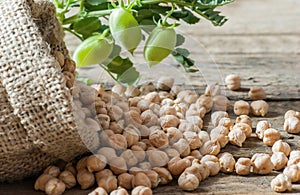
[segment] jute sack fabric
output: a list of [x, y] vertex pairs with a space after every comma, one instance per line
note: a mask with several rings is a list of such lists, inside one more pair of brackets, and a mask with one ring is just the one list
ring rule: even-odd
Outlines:
[[[78, 114], [74, 111], [72, 91], [75, 86], [66, 85], [68, 80], [64, 71], [64, 67], [59, 66], [57, 61], [53, 55], [55, 51], [61, 52], [67, 61], [68, 57], [68, 52], [63, 41], [63, 32], [55, 16], [55, 8], [52, 3], [46, 0], [0, 0], [0, 118], [0, 182], [16, 180], [39, 173], [45, 167], [59, 159], [68, 161], [92, 148], [96, 147], [98, 143], [98, 138], [96, 132], [91, 132], [85, 125], [78, 125], [77, 121], [83, 121], [75, 118]], [[68, 72], [69, 77], [74, 77], [74, 70], [72, 73]]]

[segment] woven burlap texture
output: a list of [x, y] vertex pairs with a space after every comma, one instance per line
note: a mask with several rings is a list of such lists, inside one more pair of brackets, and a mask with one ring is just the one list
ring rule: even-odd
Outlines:
[[[63, 32], [55, 16], [55, 6], [46, 0], [0, 0], [0, 76], [1, 80], [0, 87], [0, 181], [10, 181], [19, 179], [36, 174], [41, 171], [44, 167], [57, 160], [62, 159], [67, 161], [84, 152], [90, 147], [94, 147], [97, 141], [97, 137], [95, 134], [87, 135], [83, 128], [78, 131], [74, 116], [74, 112], [72, 108], [72, 96], [69, 90], [66, 86], [64, 77], [55, 59], [51, 54], [55, 50], [60, 51], [67, 57], [68, 52], [63, 41]], [[81, 137], [85, 137], [86, 141], [82, 141]]]

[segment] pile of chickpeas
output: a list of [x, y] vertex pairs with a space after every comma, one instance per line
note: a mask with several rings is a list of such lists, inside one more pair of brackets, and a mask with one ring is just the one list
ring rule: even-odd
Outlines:
[[[237, 117], [235, 122], [230, 119], [227, 112], [231, 103], [226, 96], [222, 95], [219, 85], [208, 85], [204, 94], [200, 95], [191, 90], [185, 90], [178, 86], [174, 85], [174, 79], [169, 77], [163, 77], [158, 80], [156, 85], [150, 82], [138, 87], [125, 87], [121, 85], [114, 85], [110, 91], [104, 90], [103, 86], [97, 86], [97, 95], [94, 106], [98, 121], [102, 128], [99, 132], [101, 146], [93, 154], [82, 158], [76, 162], [68, 163], [62, 170], [55, 166], [49, 166], [36, 181], [34, 189], [44, 191], [48, 194], [62, 194], [67, 189], [72, 188], [78, 184], [83, 190], [98, 186], [90, 195], [121, 194], [145, 195], [152, 194], [152, 189], [160, 185], [166, 185], [176, 178], [180, 189], [187, 191], [194, 191], [207, 177], [216, 175], [220, 172], [229, 173], [234, 172], [239, 175], [247, 175], [252, 173], [264, 175], [276, 170], [284, 169], [283, 173], [274, 178], [271, 183], [272, 189], [277, 192], [283, 192], [292, 188], [292, 182], [300, 181], [300, 150], [291, 151], [289, 144], [281, 140], [282, 136], [278, 130], [274, 129], [268, 121], [262, 120], [258, 122], [255, 133], [258, 139], [261, 139], [266, 146], [271, 146], [273, 154], [257, 153], [250, 158], [243, 158], [235, 159], [231, 153], [221, 151], [228, 143], [241, 147], [245, 141], [252, 133], [252, 121], [249, 116], [250, 110], [253, 116], [266, 116], [269, 108], [268, 103], [263, 100], [266, 96], [264, 89], [257, 87], [250, 88], [249, 97], [253, 100], [251, 104], [243, 100], [235, 101], [233, 110]], [[285, 115], [284, 129], [290, 133], [300, 133], [300, 112], [290, 110]], [[241, 85], [239, 76], [234, 75], [228, 75], [225, 80], [226, 86], [231, 90], [238, 90]], [[208, 131], [201, 130], [203, 126], [203, 119], [206, 114], [211, 112], [212, 129]]]

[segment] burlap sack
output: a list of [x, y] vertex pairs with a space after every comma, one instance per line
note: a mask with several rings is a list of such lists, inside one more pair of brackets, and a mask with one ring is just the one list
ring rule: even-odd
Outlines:
[[[74, 111], [72, 95], [70, 91], [77, 87], [73, 85], [74, 78], [74, 71], [59, 65], [53, 54], [58, 51], [64, 54], [64, 62], [72, 63], [68, 58], [68, 52], [63, 41], [63, 32], [55, 16], [55, 6], [46, 0], [0, 0], [0, 74], [1, 78], [0, 83], [0, 181], [12, 181], [36, 174], [50, 164], [59, 159], [70, 160], [76, 156], [85, 152], [89, 149], [97, 147], [98, 137], [96, 132], [83, 125], [78, 125], [77, 121], [84, 121], [84, 119], [75, 119], [81, 116]], [[76, 96], [78, 99], [80, 89], [76, 88]]]

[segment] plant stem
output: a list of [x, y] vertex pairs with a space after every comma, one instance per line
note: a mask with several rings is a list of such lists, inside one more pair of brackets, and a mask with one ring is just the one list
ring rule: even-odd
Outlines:
[[111, 75], [113, 74], [102, 64], [99, 64], [101, 68], [103, 68], [110, 76], [111, 77], [117, 82], [119, 83], [119, 81], [113, 76], [115, 75]]
[[64, 27], [63, 26], [63, 30], [70, 32], [72, 34], [82, 41], [83, 41], [83, 39], [80, 35], [68, 28]]

